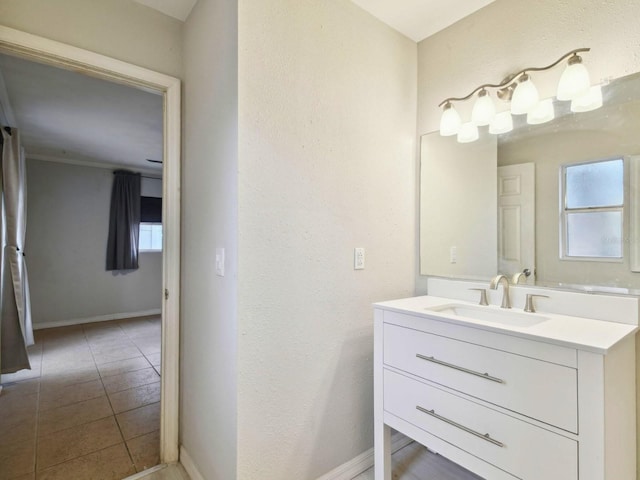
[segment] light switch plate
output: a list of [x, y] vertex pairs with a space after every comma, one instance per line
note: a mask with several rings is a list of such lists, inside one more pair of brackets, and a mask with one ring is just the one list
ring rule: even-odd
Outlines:
[[225, 268], [225, 248], [216, 248], [215, 255], [215, 267], [216, 275], [223, 277]]
[[361, 247], [356, 247], [354, 250], [354, 270], [359, 270], [364, 269], [365, 265], [365, 249]]

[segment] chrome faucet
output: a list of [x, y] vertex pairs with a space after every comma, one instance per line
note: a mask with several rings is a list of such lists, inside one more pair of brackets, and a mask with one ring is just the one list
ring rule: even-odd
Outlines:
[[503, 285], [503, 296], [502, 301], [501, 308], [507, 308], [507, 309], [511, 308], [511, 304], [509, 294], [509, 280], [505, 275], [499, 274], [491, 280], [490, 287], [492, 289], [497, 290], [499, 284], [502, 283]]

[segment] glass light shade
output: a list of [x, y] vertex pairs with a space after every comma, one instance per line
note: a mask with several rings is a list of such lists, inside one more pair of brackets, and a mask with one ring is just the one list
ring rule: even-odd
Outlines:
[[453, 106], [447, 104], [444, 108], [441, 118], [440, 123], [440, 134], [443, 136], [449, 136], [456, 135], [459, 131], [462, 124], [462, 121], [460, 116]]
[[537, 89], [527, 74], [522, 76], [520, 81], [515, 88], [511, 101], [511, 114], [526, 114], [538, 104], [539, 96]]
[[489, 126], [489, 133], [494, 134], [501, 134], [509, 132], [513, 129], [513, 119], [511, 113], [508, 111], [497, 113], [492, 122], [491, 122]]
[[489, 125], [495, 116], [496, 111], [494, 103], [488, 93], [484, 90], [482, 90], [475, 102], [472, 110], [471, 121], [478, 126], [482, 126]]
[[567, 66], [562, 75], [559, 82], [557, 92], [557, 99], [563, 101], [574, 100], [587, 94], [590, 88], [590, 79], [589, 74], [585, 66], [579, 61], [574, 62], [576, 63], [571, 63]]
[[457, 141], [460, 143], [469, 143], [474, 141], [479, 138], [479, 132], [477, 127], [473, 122], [469, 122], [461, 125], [460, 129], [457, 135]]
[[553, 102], [551, 98], [540, 100], [540, 102], [527, 115], [527, 124], [540, 124], [545, 123], [554, 119], [555, 117]]
[[600, 108], [603, 104], [602, 90], [600, 85], [597, 85], [590, 88], [587, 94], [581, 97], [572, 100], [571, 105], [571, 111], [578, 113], [581, 112], [585, 112], [593, 110]]

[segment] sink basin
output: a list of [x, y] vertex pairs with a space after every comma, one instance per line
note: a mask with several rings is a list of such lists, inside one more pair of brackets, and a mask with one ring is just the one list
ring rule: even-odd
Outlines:
[[522, 327], [532, 327], [549, 319], [544, 316], [532, 313], [525, 313], [515, 312], [510, 309], [499, 309], [488, 306], [478, 306], [459, 304], [447, 304], [425, 309], [428, 311], [436, 312], [441, 314], [494, 323], [511, 326]]

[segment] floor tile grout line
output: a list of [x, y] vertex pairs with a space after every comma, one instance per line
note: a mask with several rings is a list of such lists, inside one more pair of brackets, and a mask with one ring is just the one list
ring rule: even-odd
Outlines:
[[[40, 367], [41, 369], [38, 384], [37, 397], [35, 419], [34, 446], [33, 470], [35, 479], [37, 473], [38, 461], [37, 463], [38, 455], [38, 442], [40, 414], [40, 405], [42, 381], [42, 356], [41, 358]], [[43, 356], [44, 345], [41, 354]]]
[[78, 456], [50, 465], [43, 469], [39, 471], [36, 470], [36, 476], [39, 472], [43, 472], [51, 468], [58, 467], [66, 463], [77, 460], [113, 447], [121, 444], [121, 443], [125, 444], [124, 440], [121, 442], [115, 443], [98, 449]]
[[[104, 378], [100, 375], [99, 368], [96, 362], [96, 368], [98, 369], [99, 377], [106, 395], [113, 417], [115, 423], [118, 429], [120, 436], [121, 437], [128, 456], [132, 466], [137, 472], [137, 469], [133, 460], [133, 457], [125, 438], [122, 428], [116, 414], [110, 397], [104, 384]], [[123, 328], [119, 327], [121, 330]], [[94, 361], [95, 363], [95, 356]]]

